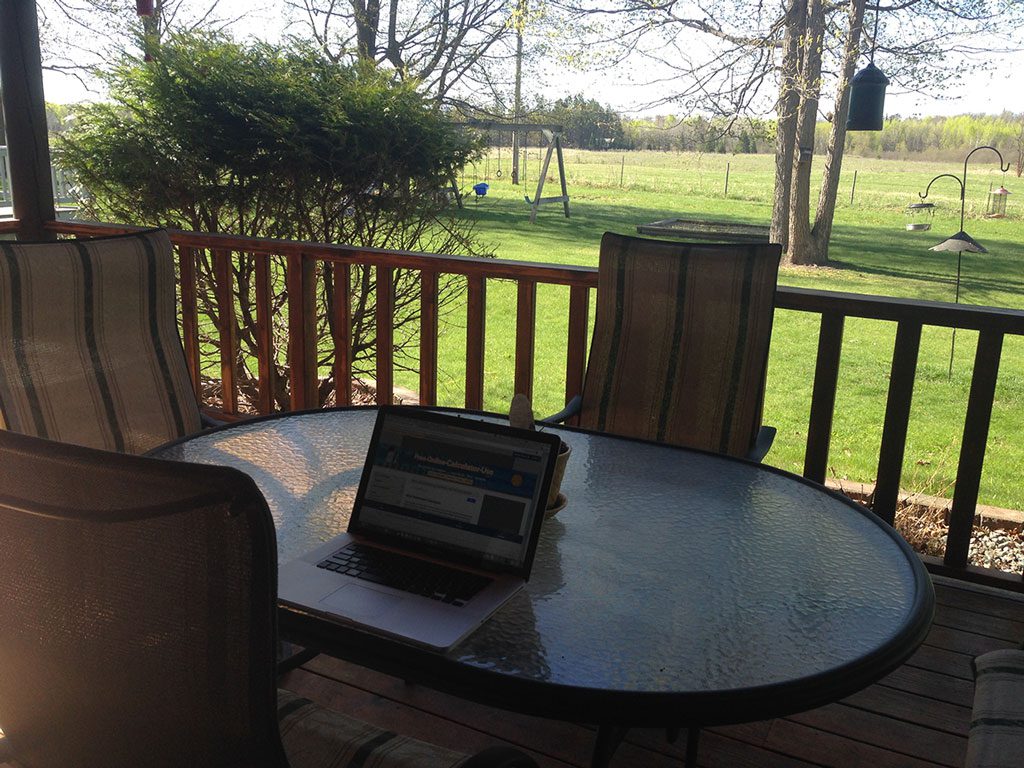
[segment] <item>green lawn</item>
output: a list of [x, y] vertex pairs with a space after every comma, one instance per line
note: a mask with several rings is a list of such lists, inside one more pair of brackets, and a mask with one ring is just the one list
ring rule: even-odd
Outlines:
[[[634, 233], [636, 224], [671, 217], [703, 217], [765, 224], [769, 219], [774, 160], [768, 156], [566, 152], [572, 218], [566, 220], [557, 204], [543, 207], [534, 226], [522, 194], [535, 194], [538, 153], [532, 149], [521, 187], [510, 185], [508, 151], [502, 157], [503, 178], [496, 179], [497, 153], [487, 160], [489, 195], [477, 201], [469, 194], [463, 216], [476, 223], [479, 236], [500, 258], [597, 266], [599, 237], [607, 230]], [[940, 205], [930, 232], [905, 232], [904, 209], [937, 173], [959, 173], [963, 166], [846, 158], [828, 268], [783, 268], [780, 280], [785, 285], [946, 301], [953, 300], [956, 255], [930, 252], [927, 248], [958, 229], [960, 187], [951, 179], [936, 181], [930, 200]], [[953, 483], [977, 335], [958, 333], [953, 378], [947, 379], [951, 332], [926, 328], [922, 342], [903, 482], [905, 488], [948, 496]], [[895, 326], [889, 323], [847, 320], [830, 462], [833, 475], [853, 481], [872, 481], [875, 475]], [[977, 154], [969, 170], [967, 231], [990, 250], [990, 255], [965, 255], [961, 285], [962, 303], [1024, 308], [1024, 227], [1013, 195], [1006, 220], [982, 219], [987, 189], [1003, 181], [1013, 192], [1017, 178], [1003, 178], [987, 154]], [[817, 316], [781, 310], [776, 317], [764, 418], [780, 431], [767, 462], [797, 472], [801, 471], [817, 337]], [[1016, 474], [1024, 459], [1024, 338], [1006, 338], [981, 493], [982, 503], [1024, 509], [1024, 486]], [[535, 398], [538, 413], [555, 412], [563, 400], [568, 289], [542, 286], [538, 298]], [[504, 411], [512, 394], [514, 343], [515, 294], [513, 285], [488, 282], [485, 408]], [[464, 314], [458, 309], [442, 321], [439, 389], [442, 402], [461, 405], [464, 367]], [[475, 171], [468, 169], [463, 180], [466, 189], [485, 178], [484, 162]], [[415, 376], [399, 373], [396, 383], [416, 389]], [[854, 170], [858, 173], [854, 201], [850, 201]], [[728, 198], [723, 194], [727, 162], [729, 166]], [[557, 183], [551, 181], [544, 194], [557, 194]]]

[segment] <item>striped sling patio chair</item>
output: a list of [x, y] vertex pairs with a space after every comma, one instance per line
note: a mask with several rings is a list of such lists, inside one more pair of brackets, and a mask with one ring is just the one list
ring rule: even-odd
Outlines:
[[972, 661], [976, 681], [965, 768], [1018, 768], [1024, 761], [1024, 646], [1013, 649], [998, 649], [979, 656]]
[[138, 455], [164, 442], [201, 430], [200, 413], [187, 370], [176, 321], [173, 249], [166, 231], [152, 230], [123, 236], [38, 243], [0, 242], [0, 428], [58, 441]]
[[249, 476], [232, 468], [180, 463], [107, 452], [0, 430], [0, 713], [0, 761], [33, 768], [184, 768], [336, 768], [343, 765], [382, 768], [536, 768], [536, 763], [521, 751], [497, 745], [471, 756], [384, 730], [277, 688], [276, 657], [277, 548], [273, 518], [261, 493]]
[[596, 315], [592, 343], [581, 394], [548, 421], [560, 421], [577, 414], [580, 427], [761, 460], [770, 446], [776, 430], [761, 425], [763, 401], [781, 247], [776, 244], [697, 244], [656, 240], [606, 233], [601, 242]]

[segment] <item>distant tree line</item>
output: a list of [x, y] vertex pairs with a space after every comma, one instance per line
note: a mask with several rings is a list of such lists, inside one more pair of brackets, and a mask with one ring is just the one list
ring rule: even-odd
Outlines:
[[627, 141], [631, 148], [647, 150], [742, 154], [768, 153], [774, 151], [775, 121], [753, 119], [733, 120], [695, 116], [682, 118], [670, 115], [651, 118], [630, 120], [625, 129]]
[[[680, 151], [735, 154], [769, 153], [774, 152], [776, 124], [772, 119], [736, 119], [667, 115], [630, 119], [610, 108], [579, 94], [552, 102], [534, 104], [527, 122], [560, 124], [564, 127], [563, 146], [592, 150], [629, 150]], [[960, 115], [948, 117], [889, 117], [881, 132], [849, 132], [845, 137], [845, 153], [858, 156], [946, 161], [961, 157], [972, 148], [982, 145], [996, 145], [1021, 176], [1024, 171], [1024, 113], [1005, 112], [1000, 115]], [[831, 128], [828, 121], [817, 123], [815, 153], [825, 153]], [[510, 146], [512, 133], [491, 131], [485, 141], [491, 146]]]
[[[590, 150], [630, 150], [687, 151], [733, 153], [756, 153], [773, 151], [774, 122], [759, 120], [732, 121], [721, 118], [661, 116], [637, 119], [625, 118], [611, 107], [578, 94], [551, 102], [538, 101], [529, 110], [523, 122], [539, 124], [557, 124], [563, 127], [562, 146]], [[491, 147], [511, 145], [511, 131], [487, 131], [484, 142]], [[532, 137], [526, 143], [531, 145], [540, 140]]]
[[[862, 156], [908, 159], [945, 160], [961, 159], [972, 148], [983, 145], [995, 146], [1016, 169], [1018, 177], [1024, 170], [1024, 114], [1004, 112], [1000, 115], [960, 115], [949, 117], [887, 118], [883, 131], [848, 133], [846, 137], [846, 153]], [[820, 124], [816, 137], [816, 149], [822, 146], [827, 134]]]

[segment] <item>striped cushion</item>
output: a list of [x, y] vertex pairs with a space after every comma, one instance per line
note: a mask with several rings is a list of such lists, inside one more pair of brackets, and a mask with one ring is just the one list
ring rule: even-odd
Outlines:
[[775, 292], [781, 249], [778, 245], [701, 245], [643, 239], [606, 233], [601, 242], [598, 297], [593, 340], [582, 396], [580, 425], [588, 428], [740, 456], [746, 455], [754, 443], [760, 424]]
[[27, 244], [0, 241], [0, 427], [50, 439], [121, 452], [140, 453], [162, 443], [200, 430], [199, 412], [187, 372], [176, 323], [173, 251], [167, 232], [157, 230], [120, 237]]
[[278, 720], [283, 743], [291, 768], [335, 768], [347, 766], [358, 766], [368, 768], [453, 768], [468, 760], [466, 755], [432, 745], [385, 730], [321, 707], [288, 691], [278, 690]]
[[966, 763], [967, 768], [1020, 768], [1024, 763], [1024, 650], [997, 650], [978, 657], [975, 661], [976, 686]]

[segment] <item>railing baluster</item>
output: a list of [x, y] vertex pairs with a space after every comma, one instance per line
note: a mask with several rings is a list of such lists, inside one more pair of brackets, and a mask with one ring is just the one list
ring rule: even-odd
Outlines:
[[332, 342], [334, 349], [334, 366], [333, 373], [335, 384], [335, 403], [339, 406], [351, 404], [352, 361], [351, 322], [351, 270], [348, 264], [336, 262], [332, 264], [333, 312], [333, 329]]
[[466, 376], [465, 381], [465, 406], [470, 409], [483, 409], [485, 327], [486, 284], [484, 277], [470, 274], [467, 278], [468, 291], [467, 304]]
[[289, 339], [288, 352], [291, 407], [295, 410], [317, 407], [318, 403], [317, 357], [315, 299], [315, 261], [302, 253], [287, 255], [286, 284], [288, 299], [288, 319]]
[[1003, 334], [995, 331], [982, 331], [979, 336], [967, 409], [949, 525], [944, 562], [946, 566], [962, 568], [967, 565], [970, 542], [977, 502], [1002, 348]]
[[393, 344], [394, 294], [394, 269], [383, 266], [376, 266], [376, 309], [375, 313], [376, 331], [376, 404], [391, 404], [393, 400]]
[[198, 335], [198, 324], [196, 262], [195, 249], [188, 247], [179, 247], [180, 298], [181, 302], [183, 346], [187, 368], [197, 400], [201, 401], [201, 374]]
[[257, 352], [258, 385], [259, 389], [257, 406], [260, 414], [271, 414], [274, 409], [274, 373], [275, 375], [273, 340], [272, 296], [270, 274], [270, 257], [260, 254], [252, 254], [251, 258], [255, 259], [256, 342]]
[[430, 270], [421, 270], [420, 329], [419, 392], [419, 401], [421, 405], [435, 405], [437, 400], [438, 328], [438, 272]]
[[820, 328], [805, 456], [804, 477], [816, 482], [825, 483], [834, 410], [845, 315], [832, 312], [822, 313]]
[[219, 353], [220, 361], [223, 408], [226, 414], [233, 415], [237, 413], [237, 389], [235, 385], [235, 366], [238, 348], [237, 329], [234, 307], [232, 256], [230, 251], [216, 250], [214, 254], [215, 273], [216, 277], [215, 298], [217, 307], [220, 348]]
[[536, 313], [536, 282], [532, 280], [522, 280], [518, 282], [515, 351], [514, 394], [523, 393], [532, 399], [533, 390]]
[[[586, 363], [586, 347], [589, 309], [589, 290], [586, 286], [572, 285], [570, 291], [567, 347], [565, 403], [582, 392]], [[574, 424], [579, 420], [573, 416], [567, 423]]]
[[897, 329], [876, 481], [873, 511], [889, 524], [894, 522], [899, 493], [922, 328], [920, 323], [908, 321], [899, 323]]

